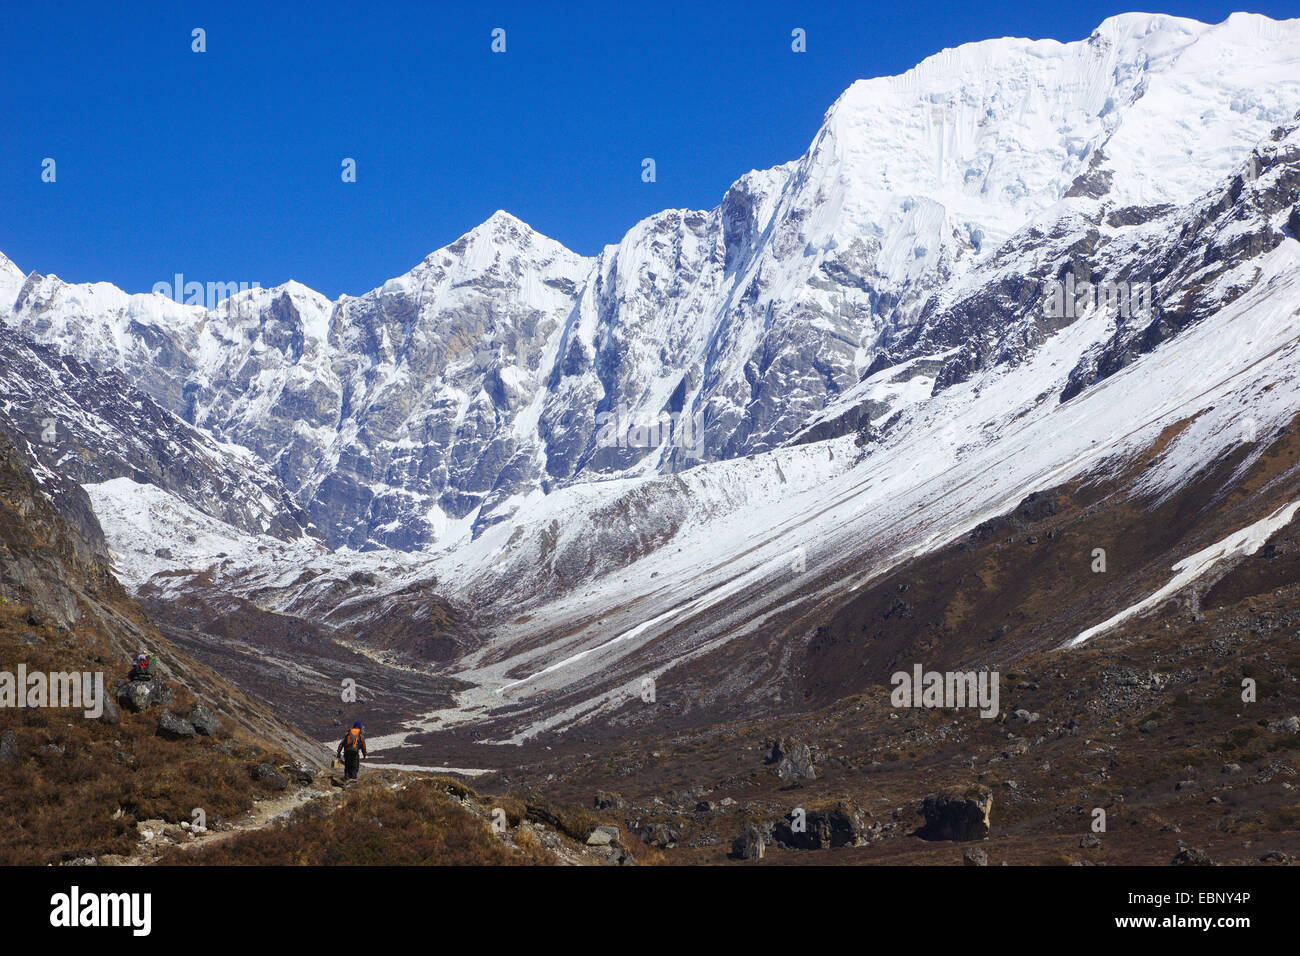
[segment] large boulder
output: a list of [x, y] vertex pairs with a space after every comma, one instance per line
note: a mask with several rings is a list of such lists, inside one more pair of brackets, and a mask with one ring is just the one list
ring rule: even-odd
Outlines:
[[984, 789], [973, 788], [965, 791], [932, 793], [924, 798], [921, 812], [925, 819], [925, 825], [918, 833], [923, 839], [960, 841], [983, 840], [989, 836], [992, 792]]
[[276, 791], [282, 791], [288, 788], [289, 783], [272, 763], [263, 762], [255, 765], [250, 772], [253, 779], [268, 789]]
[[1178, 851], [1170, 863], [1177, 866], [1213, 866], [1214, 862], [1207, 852], [1198, 848], [1188, 847], [1180, 843]]
[[844, 846], [861, 846], [868, 842], [864, 811], [850, 802], [840, 801], [834, 808], [806, 811], [801, 815], [792, 812], [776, 824], [772, 835], [775, 842], [797, 849], [821, 849]]
[[604, 865], [610, 865], [633, 866], [637, 865], [629, 849], [620, 843], [614, 843], [609, 846], [608, 855]]
[[1300, 717], [1294, 716], [1290, 716], [1285, 718], [1269, 722], [1266, 728], [1271, 732], [1276, 733], [1295, 734], [1300, 733]]
[[602, 825], [595, 828], [589, 836], [586, 842], [588, 846], [606, 846], [618, 843], [620, 836], [620, 832], [617, 826]]
[[680, 831], [665, 823], [661, 822], [642, 826], [638, 831], [643, 842], [660, 849], [667, 849], [675, 847], [680, 840]]
[[794, 811], [778, 822], [773, 831], [774, 841], [784, 846], [797, 849], [823, 849], [830, 847], [830, 831], [829, 824], [824, 815], [816, 811], [807, 811], [801, 815], [799, 811]]
[[164, 710], [158, 721], [157, 734], [166, 739], [177, 740], [194, 738], [197, 732], [193, 724], [175, 715], [169, 710]]
[[190, 711], [188, 719], [198, 733], [207, 736], [212, 736], [219, 732], [221, 728], [220, 720], [208, 707], [201, 702], [195, 702]]
[[765, 835], [761, 829], [754, 823], [750, 822], [745, 824], [739, 836], [733, 841], [731, 855], [735, 858], [745, 860], [757, 860], [763, 858], [767, 842]]
[[170, 687], [161, 678], [153, 678], [149, 680], [126, 681], [116, 687], [114, 695], [120, 705], [131, 711], [138, 713], [156, 706], [168, 707], [174, 700], [174, 695]]
[[769, 742], [765, 749], [764, 762], [770, 765], [774, 764], [777, 775], [787, 784], [803, 779], [816, 779], [815, 765], [816, 757], [816, 749], [807, 744], [794, 741], [788, 738], [778, 738]]
[[302, 786], [309, 786], [313, 783], [315, 775], [314, 771], [300, 764], [283, 765], [280, 769], [282, 774], [292, 781]]
[[870, 814], [850, 801], [841, 801], [826, 814], [830, 830], [831, 846], [863, 846], [869, 841], [866, 819]]

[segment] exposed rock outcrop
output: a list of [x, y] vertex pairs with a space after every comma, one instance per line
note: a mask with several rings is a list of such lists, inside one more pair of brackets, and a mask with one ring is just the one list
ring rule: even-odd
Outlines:
[[925, 797], [920, 811], [925, 819], [925, 825], [917, 832], [923, 839], [961, 841], [984, 840], [989, 836], [991, 824], [992, 794], [986, 789], [972, 788], [967, 790], [934, 793]]

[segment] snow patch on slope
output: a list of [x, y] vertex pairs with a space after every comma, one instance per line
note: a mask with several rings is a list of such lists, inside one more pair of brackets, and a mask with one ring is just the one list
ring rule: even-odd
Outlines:
[[1228, 558], [1251, 556], [1276, 532], [1290, 523], [1300, 508], [1300, 500], [1278, 509], [1273, 513], [1173, 565], [1174, 577], [1164, 586], [1141, 601], [1125, 609], [1103, 622], [1082, 632], [1065, 644], [1063, 648], [1077, 647], [1156, 607], [1200, 578], [1215, 566]]
[[330, 550], [319, 541], [305, 536], [296, 542], [287, 543], [271, 536], [253, 536], [207, 515], [160, 488], [123, 477], [84, 486], [109, 543], [114, 572], [128, 588], [137, 588], [157, 573], [179, 569], [216, 571], [223, 563], [246, 566], [265, 562], [269, 555], [290, 553], [303, 562], [328, 555]]

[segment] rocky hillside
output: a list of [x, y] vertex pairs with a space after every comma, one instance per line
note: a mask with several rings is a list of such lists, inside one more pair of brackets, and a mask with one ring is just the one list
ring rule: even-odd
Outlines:
[[[1293, 534], [1274, 553], [1239, 565], [1218, 599], [1194, 616], [1178, 609], [1113, 634], [1106, 645], [1067, 655], [1033, 652], [1002, 671], [998, 717], [986, 720], [973, 710], [893, 708], [887, 681], [850, 673], [859, 691], [824, 705], [803, 705], [781, 719], [719, 718], [688, 729], [662, 718], [606, 741], [590, 736], [560, 742], [540, 765], [515, 765], [479, 782], [483, 790], [545, 788], [557, 800], [599, 806], [635, 853], [657, 848], [661, 863], [685, 865], [1250, 866], [1294, 864], [1300, 857], [1300, 821], [1294, 797], [1300, 771], [1300, 663], [1289, 635], [1296, 627], [1297, 578], [1280, 587], [1264, 570], [1293, 555]], [[1258, 700], [1246, 704], [1241, 697], [1243, 679], [1256, 681]]]
[[[226, 680], [164, 640], [111, 573], [103, 537], [83, 490], [40, 464], [25, 440], [0, 416], [0, 650], [11, 681], [20, 667], [28, 674], [86, 673], [102, 675], [105, 697], [97, 715], [85, 716], [93, 707], [6, 706], [0, 713], [0, 786], [9, 821], [0, 844], [0, 860], [6, 863], [59, 863], [101, 854], [131, 854], [140, 839], [144, 820], [189, 826], [198, 807], [214, 825], [247, 809], [264, 789], [254, 775], [259, 764], [310, 765], [320, 760], [318, 747], [252, 702]], [[131, 659], [142, 650], [154, 656], [157, 677], [133, 684], [124, 681]]]

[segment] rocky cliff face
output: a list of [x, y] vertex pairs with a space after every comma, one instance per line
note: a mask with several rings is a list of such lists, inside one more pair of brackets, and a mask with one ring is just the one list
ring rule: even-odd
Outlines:
[[29, 605], [66, 628], [82, 618], [89, 602], [125, 598], [125, 593], [112, 575], [105, 540], [86, 493], [75, 483], [39, 464], [28, 442], [4, 414], [0, 412], [0, 492], [4, 521], [0, 523], [0, 596], [10, 603]]
[[114, 370], [101, 370], [81, 360], [36, 343], [9, 327], [0, 326], [0, 409], [12, 429], [24, 436], [30, 450], [44, 467], [82, 485], [122, 478], [157, 486], [247, 533], [291, 540], [316, 532], [309, 519], [263, 462], [245, 448], [223, 443], [176, 417]]

